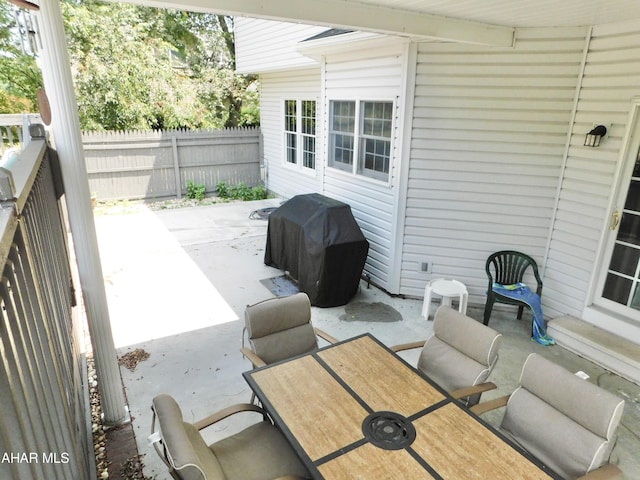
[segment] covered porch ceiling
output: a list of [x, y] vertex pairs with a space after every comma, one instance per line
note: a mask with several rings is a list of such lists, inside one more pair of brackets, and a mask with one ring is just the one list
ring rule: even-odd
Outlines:
[[268, 19], [404, 36], [422, 40], [435, 40], [501, 46], [513, 46], [516, 27], [568, 27], [597, 25], [640, 18], [640, 11], [637, 0], [459, 0], [300, 0], [293, 2], [286, 0], [126, 0], [130, 3], [166, 8]]

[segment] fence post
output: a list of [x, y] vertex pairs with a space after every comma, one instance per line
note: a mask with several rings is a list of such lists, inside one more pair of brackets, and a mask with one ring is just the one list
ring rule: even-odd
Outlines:
[[171, 138], [172, 142], [172, 155], [174, 167], [175, 182], [176, 188], [176, 193], [177, 199], [181, 199], [182, 196], [181, 191], [181, 179], [179, 161], [177, 143], [177, 139], [175, 133]]

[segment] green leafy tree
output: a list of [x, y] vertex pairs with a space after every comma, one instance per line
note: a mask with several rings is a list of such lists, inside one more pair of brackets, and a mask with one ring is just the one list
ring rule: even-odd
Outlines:
[[163, 10], [95, 0], [73, 1], [67, 0], [62, 3], [69, 48], [72, 61], [82, 128], [96, 130], [158, 129], [169, 128], [211, 128], [255, 124], [255, 107], [243, 118], [242, 110], [245, 99], [257, 105], [256, 94], [246, 92], [253, 79], [235, 74], [233, 68], [235, 64], [234, 53], [227, 37], [232, 36], [230, 19], [212, 15], [171, 10]]
[[37, 110], [36, 92], [43, 84], [42, 75], [33, 55], [23, 49], [19, 30], [14, 13], [14, 7], [6, 2], [0, 2], [0, 113], [12, 113], [33, 112]]
[[176, 74], [170, 60], [171, 45], [162, 39], [150, 36], [152, 26], [143, 13], [143, 8], [125, 4], [87, 1], [81, 3], [63, 2], [63, 9], [81, 122], [83, 129], [100, 130], [156, 129], [169, 128], [200, 128], [207, 125], [208, 117], [200, 117], [189, 79]]
[[[257, 125], [259, 116], [257, 80], [254, 76], [240, 75], [235, 72], [235, 50], [232, 18], [223, 16], [143, 7], [124, 3], [93, 0], [62, 0], [61, 4], [82, 128], [86, 130], [112, 130], [188, 128], [193, 129]], [[0, 1], [0, 114], [36, 110], [36, 91], [42, 84], [42, 77], [33, 55], [26, 54], [22, 49], [12, 5]]]
[[179, 41], [175, 44], [190, 74], [201, 80], [199, 94], [215, 113], [216, 117], [224, 120], [224, 127], [250, 126], [259, 124], [259, 98], [257, 86], [258, 78], [254, 75], [241, 75], [236, 72], [234, 23], [232, 17], [217, 15], [167, 11], [165, 22], [165, 31], [171, 39]]
[[[256, 122], [256, 118], [250, 116], [250, 108], [257, 106], [257, 97], [251, 94], [250, 85], [257, 81], [257, 77], [253, 75], [241, 75], [235, 74], [231, 82], [223, 91], [223, 101], [229, 113], [225, 126], [228, 127], [233, 127]], [[227, 66], [229, 70], [235, 72], [236, 67], [235, 54], [235, 36], [233, 30], [233, 18], [220, 15], [216, 15], [214, 18], [221, 33], [221, 38], [226, 49], [228, 57], [228, 62]], [[243, 104], [246, 108], [243, 111]]]

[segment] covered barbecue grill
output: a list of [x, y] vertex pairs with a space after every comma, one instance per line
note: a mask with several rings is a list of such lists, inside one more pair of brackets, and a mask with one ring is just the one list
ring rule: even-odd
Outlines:
[[367, 256], [369, 245], [353, 216], [349, 205], [319, 194], [296, 195], [269, 215], [265, 257], [265, 264], [287, 271], [298, 284], [298, 289], [308, 295], [312, 305], [323, 307], [345, 305], [356, 293]]

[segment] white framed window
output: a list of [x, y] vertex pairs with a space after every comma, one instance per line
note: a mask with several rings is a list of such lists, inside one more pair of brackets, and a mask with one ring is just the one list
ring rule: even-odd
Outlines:
[[297, 163], [298, 139], [297, 128], [298, 130], [297, 105], [297, 100], [285, 100], [284, 126], [285, 136], [285, 158], [286, 162], [295, 164]]
[[329, 166], [348, 171], [353, 171], [353, 164], [355, 149], [355, 133], [356, 103], [353, 101], [330, 101], [329, 138]]
[[315, 169], [316, 163], [316, 100], [301, 100], [293, 99], [284, 101], [284, 134], [285, 162], [289, 164], [296, 165], [310, 169]]
[[394, 101], [367, 101], [331, 100], [329, 104], [328, 163], [331, 167], [372, 178], [385, 181], [389, 180], [391, 164], [392, 138], [394, 111]]

